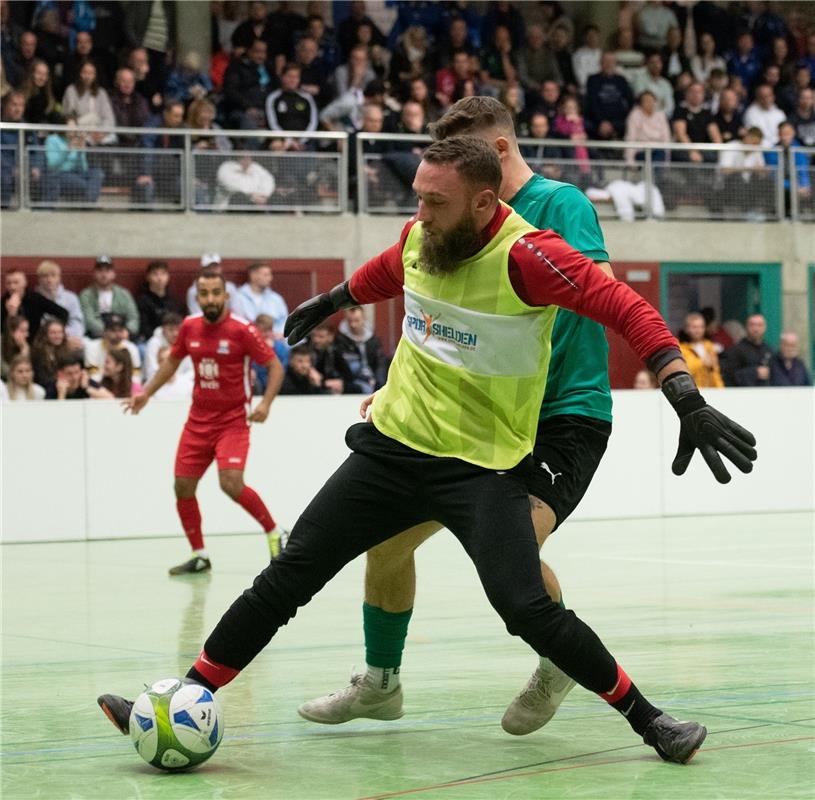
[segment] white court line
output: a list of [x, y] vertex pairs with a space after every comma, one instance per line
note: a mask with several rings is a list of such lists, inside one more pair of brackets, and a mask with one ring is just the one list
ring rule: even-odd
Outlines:
[[813, 571], [812, 565], [789, 565], [767, 562], [715, 561], [706, 560], [702, 561], [696, 560], [661, 558], [613, 556], [583, 553], [578, 557], [582, 559], [591, 558], [602, 560], [671, 564], [699, 566], [734, 567], [747, 567], [758, 568], [770, 571], [774, 569], [784, 569], [809, 572]]

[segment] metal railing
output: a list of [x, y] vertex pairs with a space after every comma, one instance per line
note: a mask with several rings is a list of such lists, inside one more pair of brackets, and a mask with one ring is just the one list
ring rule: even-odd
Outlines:
[[[108, 129], [2, 123], [2, 207], [10, 209], [142, 209], [207, 213], [228, 211], [340, 213], [353, 209], [370, 214], [410, 214], [416, 209], [411, 183], [429, 136], [357, 133], [351, 154], [348, 134], [341, 132], [288, 132], [253, 130], [134, 128]], [[739, 147], [745, 157], [760, 151], [775, 163], [727, 168], [720, 160], [733, 146], [697, 144], [542, 140], [523, 138], [518, 143], [531, 169], [547, 177], [577, 185], [593, 201], [601, 218], [641, 219], [814, 220], [815, 148], [792, 148], [785, 154], [781, 148]], [[145, 147], [145, 137], [166, 137], [166, 147]], [[351, 157], [355, 160], [354, 174], [348, 174]]]
[[[344, 213], [348, 208], [348, 135], [336, 132], [225, 131], [220, 129], [117, 128], [113, 130], [79, 126], [13, 124], [2, 123], [3, 207], [11, 209], [65, 209], [84, 208], [211, 212], [223, 211]], [[145, 137], [162, 138], [167, 147], [145, 147]], [[140, 146], [122, 147], [122, 139], [132, 138]], [[106, 144], [95, 144], [93, 134], [103, 134]], [[285, 149], [296, 140], [298, 149]]]

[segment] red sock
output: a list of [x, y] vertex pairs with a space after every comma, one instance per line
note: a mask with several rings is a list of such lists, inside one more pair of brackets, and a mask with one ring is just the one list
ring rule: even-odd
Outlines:
[[213, 691], [230, 682], [239, 674], [240, 670], [235, 669], [221, 664], [209, 658], [203, 649], [192, 668], [188, 671], [187, 676], [202, 683]]
[[195, 497], [189, 498], [177, 498], [176, 504], [178, 513], [185, 533], [193, 550], [201, 550], [205, 547], [201, 527], [201, 516], [199, 506]]
[[258, 494], [248, 486], [245, 485], [237, 499], [237, 501], [249, 514], [259, 522], [265, 532], [270, 532], [276, 527], [276, 523]]
[[632, 684], [631, 680], [619, 664], [617, 664], [617, 679], [615, 685], [607, 692], [600, 693], [600, 696], [607, 702], [612, 705], [620, 701], [628, 692]]

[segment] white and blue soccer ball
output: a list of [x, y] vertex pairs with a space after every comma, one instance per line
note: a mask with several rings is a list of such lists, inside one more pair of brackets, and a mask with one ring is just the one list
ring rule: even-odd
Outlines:
[[176, 677], [155, 682], [135, 700], [130, 716], [129, 727], [131, 738], [138, 753], [146, 762], [159, 769], [173, 771], [190, 769], [208, 760], [219, 746], [223, 732], [223, 719], [218, 701], [210, 690], [197, 684], [186, 684]]

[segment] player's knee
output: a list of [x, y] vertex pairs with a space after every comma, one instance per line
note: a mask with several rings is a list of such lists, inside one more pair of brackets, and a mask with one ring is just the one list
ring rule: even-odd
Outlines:
[[198, 480], [176, 476], [174, 482], [174, 491], [177, 499], [184, 499], [194, 497], [195, 495]]
[[548, 597], [544, 591], [532, 597], [505, 597], [500, 607], [494, 603], [505, 624], [507, 631], [511, 634], [526, 639], [530, 637], [540, 638], [541, 634], [550, 629], [550, 625], [553, 621], [553, 616], [560, 612], [560, 608]]
[[530, 495], [531, 514], [537, 543], [541, 548], [546, 540], [553, 531], [556, 525], [557, 521], [556, 515], [551, 507], [540, 499]]
[[219, 483], [222, 491], [228, 495], [231, 499], [236, 500], [242, 492], [244, 486], [242, 476], [238, 475], [221, 472], [219, 475]]

